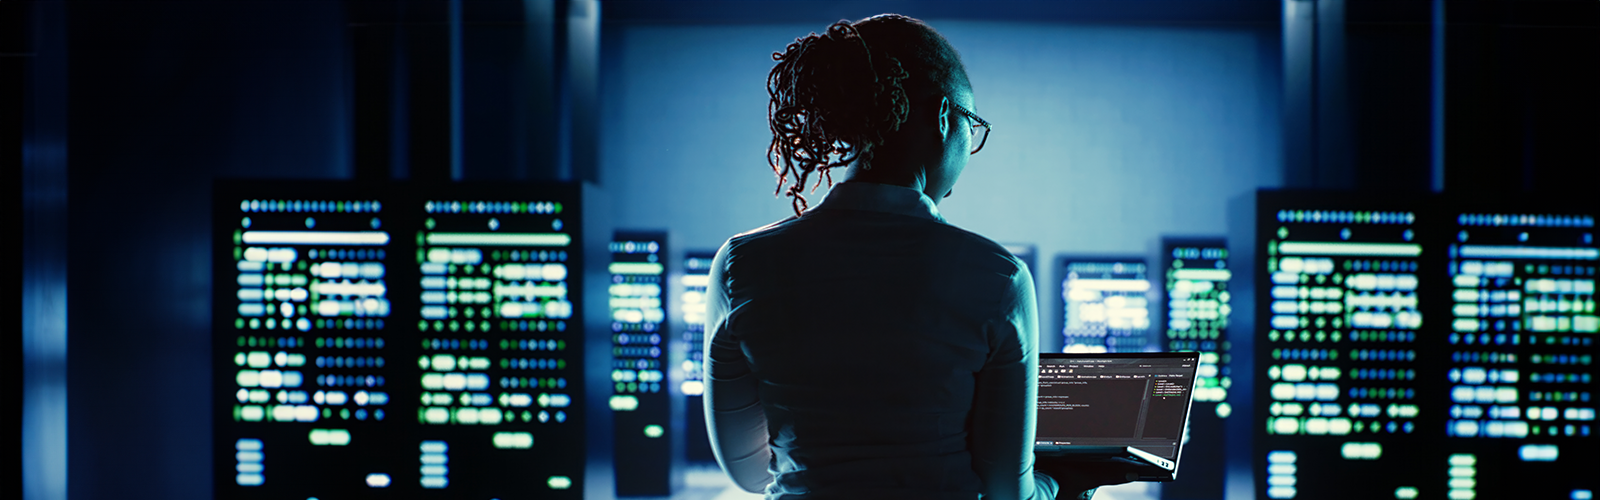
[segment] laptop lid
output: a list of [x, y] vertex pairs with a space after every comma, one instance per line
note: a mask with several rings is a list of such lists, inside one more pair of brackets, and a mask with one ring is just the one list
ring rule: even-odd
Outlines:
[[1050, 455], [1121, 455], [1130, 447], [1171, 462], [1169, 467], [1175, 474], [1191, 402], [1198, 364], [1198, 352], [1171, 352], [1167, 353], [1049, 353], [1040, 354], [1035, 450]]

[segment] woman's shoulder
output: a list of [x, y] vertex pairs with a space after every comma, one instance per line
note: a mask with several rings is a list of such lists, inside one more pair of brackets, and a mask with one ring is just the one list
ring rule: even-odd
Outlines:
[[[848, 233], [853, 238], [867, 234], [867, 239], [901, 240], [909, 238], [919, 240], [919, 248], [943, 254], [969, 265], [977, 264], [994, 272], [1009, 274], [1025, 268], [1024, 264], [1002, 245], [983, 235], [942, 221], [868, 212], [856, 213], [821, 213], [829, 211], [818, 211], [803, 217], [790, 217], [729, 237], [719, 253], [727, 255], [747, 255], [763, 253], [768, 250], [783, 249], [779, 253], [790, 254], [796, 244], [810, 245], [812, 239], [838, 237]], [[853, 231], [840, 231], [840, 226], [853, 228]]]
[[733, 253], [747, 253], [753, 249], [763, 246], [763, 244], [782, 239], [785, 233], [784, 229], [797, 221], [798, 217], [790, 217], [760, 227], [736, 234], [727, 239], [719, 250], [719, 254], [727, 255]]
[[770, 223], [766, 225], [737, 234], [729, 238], [729, 243], [740, 241], [755, 239], [776, 234], [779, 230], [785, 226], [796, 222], [798, 218], [792, 216], [781, 220]]
[[998, 266], [1010, 272], [1025, 269], [1026, 265], [1004, 246], [987, 237], [980, 234], [948, 223], [940, 224], [944, 237], [952, 241], [951, 249], [963, 252], [962, 258], [985, 262], [992, 266]]

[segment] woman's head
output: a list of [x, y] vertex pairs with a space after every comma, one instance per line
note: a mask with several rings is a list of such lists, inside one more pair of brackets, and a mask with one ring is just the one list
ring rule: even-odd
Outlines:
[[[859, 170], [907, 168], [905, 147], [915, 147], [930, 126], [937, 129], [942, 120], [955, 120], [962, 115], [950, 108], [952, 98], [965, 101], [953, 103], [970, 108], [970, 85], [960, 57], [945, 38], [920, 20], [887, 13], [852, 23], [841, 21], [830, 26], [823, 34], [812, 33], [789, 44], [784, 52], [772, 54], [777, 63], [768, 76], [769, 125], [773, 133], [768, 160], [778, 178], [778, 191], [790, 195], [797, 215], [807, 207], [803, 194], [811, 174], [819, 173], [812, 190], [826, 177], [831, 181], [830, 169], [853, 164]], [[893, 157], [896, 161], [881, 165], [873, 162]]]

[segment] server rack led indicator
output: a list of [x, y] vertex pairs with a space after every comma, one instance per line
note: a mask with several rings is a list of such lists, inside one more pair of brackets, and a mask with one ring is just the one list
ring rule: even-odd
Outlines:
[[1555, 461], [1564, 445], [1591, 434], [1596, 409], [1589, 392], [1593, 377], [1593, 336], [1599, 328], [1595, 307], [1596, 265], [1600, 252], [1593, 243], [1593, 216], [1560, 215], [1460, 213], [1450, 251], [1449, 269], [1453, 286], [1449, 343], [1453, 347], [1447, 376], [1451, 387], [1447, 435], [1462, 438], [1535, 438], [1546, 442], [1521, 446], [1518, 459], [1530, 462]]
[[422, 370], [419, 422], [427, 424], [493, 426], [518, 422], [558, 425], [567, 421], [572, 398], [568, 385], [570, 360], [566, 347], [572, 339], [568, 331], [574, 308], [569, 288], [569, 251], [574, 239], [566, 230], [561, 203], [552, 201], [509, 202], [505, 201], [433, 200], [423, 203], [425, 229], [417, 232], [421, 308], [417, 328], [424, 336], [416, 366]]
[[[1259, 337], [1255, 339], [1257, 443], [1268, 452], [1257, 491], [1269, 498], [1388, 497], [1415, 485], [1386, 472], [1396, 464], [1415, 463], [1429, 450], [1416, 444], [1428, 385], [1421, 375], [1428, 351], [1421, 349], [1425, 294], [1440, 292], [1421, 279], [1423, 248], [1416, 212], [1403, 210], [1307, 209], [1273, 204], [1284, 200], [1263, 199], [1258, 221], [1256, 311]], [[1360, 205], [1348, 199], [1287, 196], [1289, 204]], [[1353, 475], [1368, 475], [1373, 481], [1353, 482], [1344, 479]]]

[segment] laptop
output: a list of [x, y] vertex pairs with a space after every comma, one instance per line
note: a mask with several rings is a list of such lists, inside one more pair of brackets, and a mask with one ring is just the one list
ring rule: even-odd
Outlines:
[[1035, 453], [1040, 456], [1127, 463], [1140, 481], [1171, 481], [1176, 478], [1199, 362], [1196, 352], [1171, 352], [1167, 353], [1045, 353], [1040, 355], [1036, 426]]

